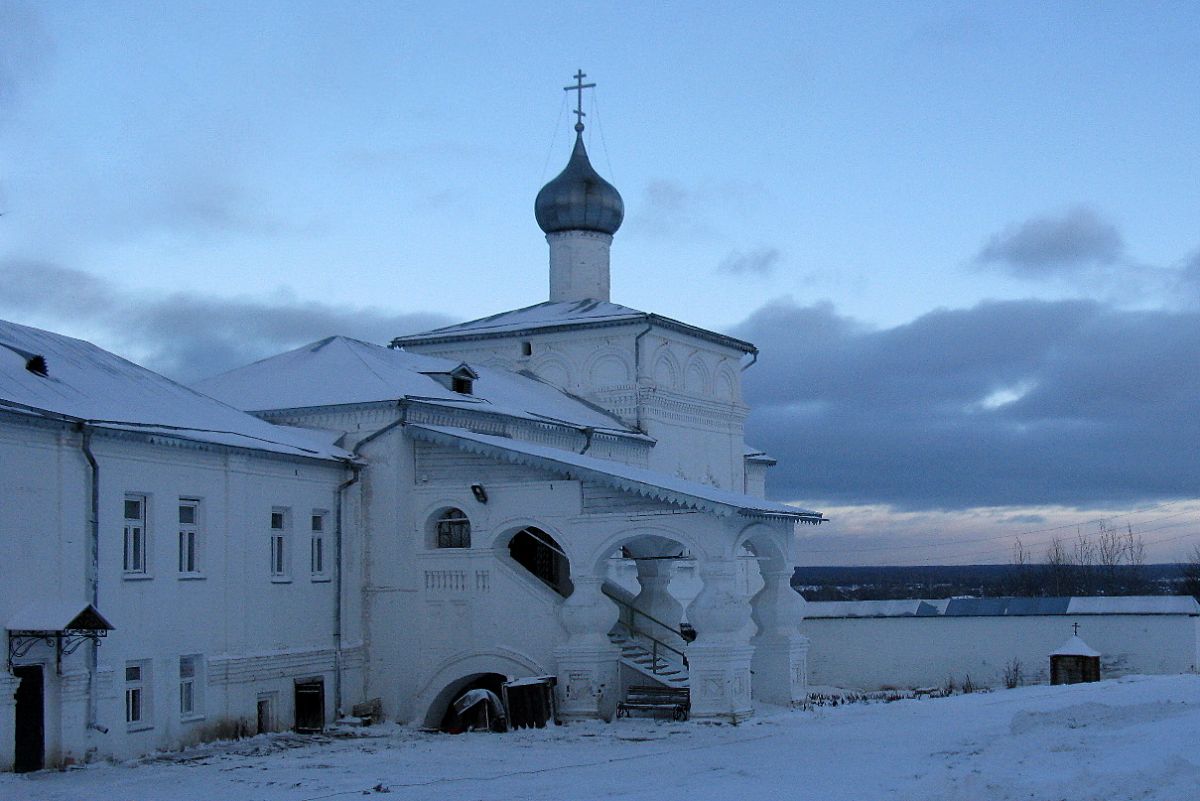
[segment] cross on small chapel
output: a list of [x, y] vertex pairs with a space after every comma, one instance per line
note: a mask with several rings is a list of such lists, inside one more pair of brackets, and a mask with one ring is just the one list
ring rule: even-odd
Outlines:
[[575, 125], [575, 130], [580, 133], [584, 128], [582, 120], [586, 113], [582, 110], [582, 93], [583, 89], [596, 87], [595, 83], [583, 84], [583, 78], [587, 77], [580, 68], [574, 77], [576, 81], [576, 85], [564, 87], [564, 91], [577, 91], [577, 108], [574, 112], [577, 116], [577, 121]]
[[1079, 625], [1076, 621], [1073, 625], [1073, 632], [1076, 636], [1078, 635]]

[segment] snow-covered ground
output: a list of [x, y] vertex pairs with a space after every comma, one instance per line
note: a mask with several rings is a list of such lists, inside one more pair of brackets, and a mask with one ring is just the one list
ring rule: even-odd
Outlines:
[[740, 726], [625, 720], [505, 734], [432, 735], [394, 726], [378, 727], [357, 738], [321, 738], [316, 742], [291, 735], [263, 736], [120, 765], [95, 765], [67, 771], [0, 776], [0, 800], [15, 801], [95, 799], [105, 801], [310, 801], [371, 796], [401, 799], [636, 799], [670, 800], [804, 799], [869, 801], [887, 799], [990, 801], [994, 799], [1197, 801], [1200, 797], [1200, 675], [1128, 678], [1088, 685], [1036, 687], [954, 697], [766, 713]]

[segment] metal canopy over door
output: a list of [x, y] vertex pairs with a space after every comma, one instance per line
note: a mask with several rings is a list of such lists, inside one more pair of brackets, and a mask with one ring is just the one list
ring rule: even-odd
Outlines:
[[299, 681], [295, 684], [295, 731], [300, 732], [306, 732], [310, 733], [322, 731], [324, 726], [324, 683], [322, 678], [313, 680]]
[[44, 767], [44, 685], [42, 665], [12, 667], [12, 673], [21, 680], [16, 694], [14, 767], [14, 772], [26, 772], [39, 770]]

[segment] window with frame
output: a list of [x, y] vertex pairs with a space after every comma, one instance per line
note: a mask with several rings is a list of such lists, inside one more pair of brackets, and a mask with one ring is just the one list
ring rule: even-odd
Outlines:
[[276, 580], [286, 580], [289, 575], [287, 540], [289, 521], [289, 511], [285, 508], [276, 508], [271, 511], [270, 524], [270, 576]]
[[470, 533], [471, 528], [469, 519], [460, 509], [451, 508], [442, 512], [439, 516], [436, 523], [436, 544], [438, 548], [469, 548], [471, 544]]
[[145, 495], [125, 495], [124, 504], [123, 545], [124, 550], [123, 561], [123, 569], [126, 574], [147, 574], [148, 570], [147, 549], [148, 551], [146, 522], [147, 516], [147, 499]]
[[202, 655], [184, 655], [179, 658], [179, 685], [180, 717], [184, 720], [200, 718], [204, 716], [203, 709], [203, 669], [204, 664]]
[[197, 499], [180, 498], [178, 506], [178, 570], [180, 574], [191, 575], [200, 574], [200, 503]]
[[128, 728], [132, 730], [151, 728], [152, 722], [151, 697], [149, 693], [150, 681], [150, 660], [126, 662], [125, 675], [125, 715]]
[[326, 532], [327, 512], [319, 510], [314, 510], [311, 515], [310, 570], [314, 580], [328, 577], [329, 568], [326, 541]]

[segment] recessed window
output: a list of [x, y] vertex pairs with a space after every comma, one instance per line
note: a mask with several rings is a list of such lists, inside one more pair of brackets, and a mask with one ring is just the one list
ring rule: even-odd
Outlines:
[[469, 378], [456, 376], [452, 378], [452, 391], [463, 394], [472, 394], [473, 386], [473, 381]]
[[126, 662], [125, 677], [125, 704], [126, 720], [129, 730], [145, 729], [152, 727], [151, 697], [147, 691], [150, 686], [150, 660]]
[[523, 341], [521, 344], [521, 355], [527, 357], [532, 355], [533, 349], [532, 343], [528, 341]]
[[147, 560], [146, 497], [141, 495], [126, 495], [124, 502], [123, 546], [124, 550], [123, 561], [123, 569], [126, 574], [143, 575], [147, 574]]
[[438, 548], [469, 548], [471, 544], [470, 535], [471, 528], [469, 518], [460, 510], [453, 507], [442, 512], [438, 517], [436, 524], [436, 543]]
[[327, 544], [325, 535], [327, 512], [321, 511], [314, 511], [311, 516], [310, 567], [313, 580], [327, 579], [329, 574]]
[[179, 658], [179, 686], [180, 714], [181, 720], [194, 720], [204, 717], [203, 693], [204, 689], [203, 673], [204, 669], [204, 661], [202, 655], [186, 655]]
[[200, 574], [200, 552], [199, 501], [195, 499], [180, 499], [178, 506], [178, 570], [180, 574], [194, 576]]
[[272, 509], [270, 520], [270, 574], [273, 581], [288, 581], [290, 576], [288, 541], [288, 532], [290, 516], [289, 510], [285, 508]]

